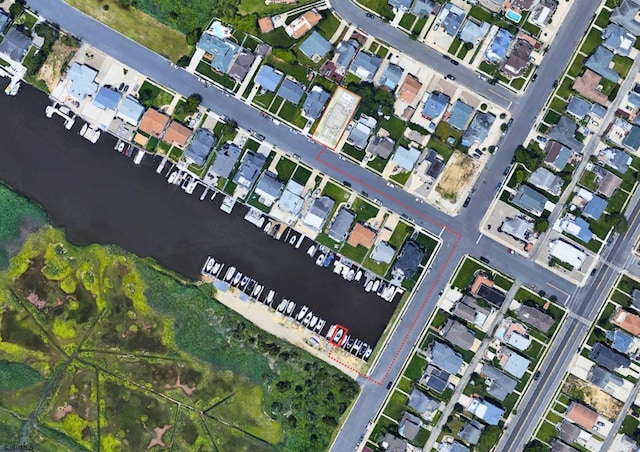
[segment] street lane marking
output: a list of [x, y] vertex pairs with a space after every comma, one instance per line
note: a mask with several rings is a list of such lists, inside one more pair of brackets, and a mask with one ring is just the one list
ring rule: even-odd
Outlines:
[[475, 243], [477, 244], [475, 245], [477, 245], [483, 236], [483, 234], [480, 234], [478, 238]]

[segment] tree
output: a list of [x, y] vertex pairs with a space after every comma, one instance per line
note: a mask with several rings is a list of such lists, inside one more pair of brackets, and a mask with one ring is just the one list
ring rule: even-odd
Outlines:
[[297, 59], [296, 55], [292, 51], [288, 49], [278, 48], [272, 48], [272, 55], [276, 58], [290, 64], [296, 63]]
[[22, 13], [24, 9], [22, 5], [18, 2], [14, 2], [9, 8], [9, 12], [10, 16], [14, 19], [18, 18]]
[[202, 98], [200, 94], [194, 93], [189, 96], [186, 100], [185, 105], [186, 110], [191, 113], [197, 111], [198, 108], [202, 100]]
[[547, 231], [549, 225], [547, 220], [543, 218], [540, 218], [535, 222], [534, 227], [534, 232], [542, 233]]
[[521, 169], [517, 169], [519, 170], [516, 170], [515, 175], [516, 184], [522, 184], [526, 179], [528, 174], [525, 170]]
[[183, 68], [188, 66], [190, 62], [190, 57], [184, 55], [180, 57], [177, 62], [176, 65]]
[[147, 88], [145, 88], [140, 91], [138, 95], [139, 100], [142, 104], [150, 100], [153, 94], [151, 89]]
[[487, 426], [483, 433], [481, 435], [478, 444], [478, 450], [491, 450], [497, 443], [502, 433], [502, 429], [497, 426]]
[[550, 448], [537, 440], [534, 440], [526, 445], [524, 448], [524, 452], [547, 452]]
[[474, 46], [473, 47], [473, 43], [469, 42], [465, 42], [463, 46], [465, 50], [466, 49], [468, 51], [472, 50]]
[[229, 120], [221, 127], [221, 131], [223, 136], [226, 135], [230, 135], [236, 130], [237, 126], [237, 122], [234, 120]]
[[198, 28], [192, 30], [185, 35], [186, 40], [189, 45], [196, 45], [199, 40], [201, 35], [202, 35], [202, 31]]
[[613, 226], [615, 232], [622, 233], [626, 232], [628, 229], [628, 224], [624, 216], [619, 213], [615, 213], [607, 215], [606, 219], [609, 224]]

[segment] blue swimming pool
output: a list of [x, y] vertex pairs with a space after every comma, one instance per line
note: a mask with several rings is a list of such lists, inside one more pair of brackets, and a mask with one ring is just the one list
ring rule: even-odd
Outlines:
[[504, 15], [510, 20], [516, 23], [519, 23], [521, 19], [521, 14], [517, 13], [517, 12], [510, 9]]

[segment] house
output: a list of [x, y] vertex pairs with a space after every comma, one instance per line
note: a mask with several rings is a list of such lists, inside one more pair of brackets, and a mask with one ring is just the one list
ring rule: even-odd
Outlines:
[[625, 152], [621, 149], [612, 148], [608, 148], [600, 154], [603, 155], [605, 163], [620, 173], [625, 174], [628, 170], [632, 162], [632, 157]]
[[388, 4], [395, 10], [403, 12], [408, 12], [413, 0], [388, 0]]
[[640, 316], [631, 313], [621, 308], [618, 308], [611, 319], [611, 323], [618, 326], [624, 330], [635, 336], [640, 336]]
[[544, 0], [537, 4], [530, 16], [529, 21], [535, 25], [541, 28], [547, 25], [550, 21], [557, 7], [556, 1], [552, 0]]
[[419, 418], [415, 416], [410, 413], [405, 411], [405, 412], [399, 423], [398, 428], [398, 433], [403, 437], [411, 441], [415, 440], [416, 437], [420, 430], [421, 422]]
[[349, 67], [359, 47], [359, 42], [351, 38], [348, 42], [341, 41], [335, 49], [337, 56], [335, 60], [335, 64], [338, 70], [342, 72], [343, 74], [347, 67]]
[[538, 308], [522, 304], [518, 310], [518, 318], [531, 326], [544, 333], [548, 333], [555, 323], [554, 318], [538, 309]]
[[470, 449], [457, 441], [451, 442], [441, 442], [437, 448], [437, 452], [470, 452]]
[[140, 130], [148, 135], [153, 137], [160, 138], [170, 120], [168, 116], [153, 109], [148, 109], [143, 115], [139, 126], [139, 130]]
[[485, 53], [485, 57], [489, 62], [498, 64], [502, 62], [506, 55], [508, 49], [514, 37], [510, 32], [504, 29], [499, 29], [496, 34], [491, 44]]
[[591, 103], [578, 96], [571, 96], [568, 104], [566, 108], [566, 112], [577, 119], [581, 120], [590, 113], [592, 105]]
[[212, 165], [211, 170], [214, 174], [227, 179], [230, 177], [231, 173], [242, 153], [242, 151], [239, 147], [232, 143], [225, 143], [221, 149], [217, 151]]
[[549, 140], [545, 147], [546, 155], [544, 161], [544, 163], [556, 171], [563, 171], [565, 167], [570, 159], [572, 155], [571, 150], [566, 147], [559, 142]]
[[610, 21], [623, 27], [631, 32], [635, 36], [640, 36], [640, 21], [636, 20], [639, 10], [640, 12], [640, 3], [636, 0], [623, 0], [619, 6], [614, 9], [610, 17]]
[[81, 102], [86, 97], [95, 94], [98, 90], [99, 85], [94, 80], [98, 73], [96, 70], [88, 66], [75, 62], [70, 68], [67, 73], [67, 78], [70, 82], [68, 93], [71, 97]]
[[361, 79], [362, 82], [372, 82], [375, 74], [382, 62], [382, 59], [376, 55], [361, 51], [356, 56], [350, 68], [350, 72], [354, 74]]
[[252, 66], [255, 60], [255, 55], [249, 51], [241, 49], [236, 58], [229, 71], [228, 75], [237, 82], [240, 83], [244, 80]]
[[427, 157], [425, 157], [425, 161], [429, 162], [429, 165], [425, 175], [435, 180], [439, 175], [442, 171], [444, 167], [444, 160], [436, 151], [432, 149], [428, 149]]
[[410, 74], [408, 74], [400, 87], [399, 92], [400, 99], [405, 102], [409, 104], [413, 103], [413, 102], [422, 88], [422, 85], [416, 77]]
[[125, 122], [137, 127], [143, 114], [146, 108], [141, 104], [134, 98], [131, 96], [126, 96], [120, 103], [117, 109], [115, 117], [120, 119]]
[[405, 278], [411, 278], [418, 268], [425, 254], [421, 246], [411, 240], [407, 240], [402, 248], [394, 265], [394, 272], [399, 273]]
[[486, 140], [490, 129], [494, 123], [496, 118], [493, 114], [477, 111], [471, 123], [462, 135], [461, 144], [466, 147], [470, 147], [475, 143], [480, 144]]
[[204, 165], [212, 149], [217, 142], [217, 138], [208, 130], [200, 128], [196, 132], [191, 142], [184, 153], [187, 160], [199, 166]]
[[446, 322], [442, 327], [439, 332], [440, 335], [452, 344], [461, 348], [461, 349], [468, 350], [472, 347], [475, 341], [475, 333], [464, 325], [458, 321], [450, 318]]
[[423, 108], [422, 115], [427, 120], [431, 121], [439, 117], [444, 111], [450, 99], [446, 94], [439, 92], [433, 92], [429, 94]]
[[417, 149], [412, 147], [408, 149], [400, 145], [396, 150], [392, 158], [391, 157], [391, 162], [398, 166], [403, 170], [408, 171], [412, 171], [420, 155], [420, 151]]
[[436, 8], [436, 4], [438, 9], [440, 5], [433, 0], [416, 0], [413, 5], [412, 12], [418, 16], [423, 17], [429, 16], [433, 13], [437, 13]]
[[599, 90], [601, 78], [603, 77], [588, 69], [586, 69], [582, 75], [577, 77], [576, 78], [572, 86], [573, 89], [582, 96], [599, 104], [606, 105], [609, 103], [608, 96], [603, 93]]
[[640, 290], [634, 288], [631, 293], [632, 303], [633, 308], [640, 312]]
[[451, 36], [455, 36], [457, 35], [465, 17], [465, 12], [459, 7], [452, 3], [446, 3], [441, 9], [440, 13], [436, 22], [441, 24], [445, 32]]
[[500, 231], [511, 236], [516, 239], [528, 244], [533, 242], [534, 236], [534, 232], [533, 223], [524, 219], [519, 217], [508, 218], [501, 224]]
[[406, 452], [408, 445], [407, 441], [403, 439], [399, 439], [390, 433], [386, 433], [380, 446], [387, 452]]
[[225, 143], [220, 150], [218, 150], [211, 166], [211, 172], [221, 177], [228, 179], [242, 153], [242, 149], [232, 143]]
[[573, 400], [570, 404], [565, 416], [568, 421], [580, 426], [589, 431], [593, 430], [598, 419], [599, 414], [592, 409], [584, 405], [574, 401]]
[[376, 232], [368, 228], [361, 223], [356, 223], [356, 224], [351, 232], [347, 241], [347, 244], [354, 247], [362, 246], [368, 249], [373, 245], [376, 236]]
[[260, 178], [253, 193], [259, 198], [260, 203], [268, 207], [272, 205], [279, 197], [283, 189], [283, 183], [277, 179], [275, 175], [269, 171], [266, 171]]
[[614, 372], [619, 370], [628, 368], [632, 362], [625, 356], [616, 352], [615, 351], [599, 342], [596, 342], [592, 348], [589, 355], [589, 358], [598, 364]]
[[536, 216], [540, 216], [544, 212], [546, 204], [548, 200], [544, 195], [526, 185], [520, 185], [517, 190], [511, 201], [511, 203], [531, 213]]
[[361, 115], [360, 117], [351, 130], [347, 139], [348, 143], [353, 145], [358, 149], [364, 149], [367, 145], [370, 136], [377, 124], [376, 120], [365, 115]]
[[270, 32], [274, 30], [274, 25], [272, 20], [271, 17], [263, 17], [258, 20], [258, 25], [260, 29], [260, 32], [264, 34]]
[[580, 270], [586, 258], [586, 253], [580, 249], [565, 241], [560, 239], [557, 239], [549, 243], [549, 256], [557, 259], [569, 265], [575, 270]]
[[623, 354], [632, 354], [637, 348], [634, 337], [627, 333], [621, 330], [607, 330], [606, 335], [607, 340], [612, 341], [611, 348]]
[[292, 179], [290, 179], [287, 184], [278, 202], [278, 208], [287, 213], [295, 217], [298, 217], [301, 211], [304, 201], [302, 197], [302, 194], [304, 190], [304, 186]]
[[6, 28], [11, 21], [11, 16], [5, 10], [0, 8], [0, 33], [3, 33]]
[[283, 77], [282, 73], [267, 65], [265, 65], [260, 68], [255, 78], [255, 83], [260, 86], [263, 90], [274, 92], [278, 86]]
[[341, 242], [345, 240], [351, 228], [351, 226], [355, 218], [355, 215], [349, 211], [343, 208], [341, 208], [338, 213], [331, 226], [329, 231], [328, 236], [332, 239], [338, 242]]
[[563, 183], [564, 183], [563, 179], [545, 168], [540, 167], [530, 175], [528, 182], [532, 185], [546, 191], [555, 196], [559, 196], [562, 190]]
[[295, 20], [285, 27], [285, 31], [291, 38], [298, 39], [305, 35], [305, 34], [319, 23], [322, 18], [322, 16], [315, 8], [306, 12], [297, 18]]
[[121, 93], [110, 88], [103, 86], [98, 91], [92, 103], [98, 108], [104, 110], [109, 109], [115, 111], [121, 99], [122, 95]]
[[475, 298], [470, 296], [466, 296], [454, 306], [452, 313], [459, 318], [470, 322], [479, 327], [483, 326], [491, 312], [490, 309], [480, 306]]
[[587, 243], [592, 239], [593, 235], [589, 223], [580, 217], [573, 217], [572, 215], [568, 215], [559, 222], [558, 226], [560, 230], [565, 232], [581, 240], [582, 242]]
[[380, 240], [376, 246], [370, 256], [370, 258], [376, 262], [390, 263], [395, 255], [395, 249], [390, 245], [386, 242]]
[[428, 362], [450, 374], [457, 374], [460, 370], [463, 364], [463, 360], [461, 355], [448, 345], [439, 341], [434, 341], [427, 352], [427, 360]]
[[522, 378], [530, 364], [530, 361], [509, 348], [503, 346], [499, 351], [498, 357], [503, 370], [515, 377], [519, 379]]
[[602, 46], [598, 46], [592, 55], [585, 61], [584, 66], [606, 79], [615, 83], [619, 83], [620, 76], [614, 69], [610, 68], [613, 59], [614, 53]]
[[640, 128], [634, 125], [628, 133], [622, 142], [623, 145], [630, 149], [637, 152], [640, 148]]
[[557, 438], [553, 438], [549, 443], [551, 447], [549, 452], [577, 452], [577, 449], [566, 444], [561, 441]]
[[517, 385], [517, 381], [501, 372], [493, 366], [485, 363], [480, 371], [480, 375], [485, 381], [487, 393], [499, 401], [504, 401], [506, 397], [514, 391]]
[[589, 382], [602, 389], [608, 392], [612, 392], [624, 385], [624, 378], [605, 369], [605, 368], [595, 365], [589, 371], [587, 378]]
[[466, 409], [489, 425], [498, 425], [504, 414], [504, 410], [489, 402], [478, 397], [472, 397]]
[[473, 107], [466, 104], [459, 99], [455, 104], [447, 121], [452, 127], [460, 131], [464, 130], [473, 112]]
[[317, 63], [331, 51], [332, 47], [331, 43], [316, 31], [313, 31], [307, 39], [299, 46], [299, 50], [306, 56], [313, 61]]
[[303, 220], [304, 225], [315, 231], [320, 231], [329, 214], [332, 210], [335, 204], [334, 200], [326, 196], [322, 196], [314, 201]]
[[316, 84], [309, 92], [303, 104], [302, 113], [306, 118], [313, 120], [318, 119], [321, 115], [331, 95], [320, 86]]
[[[582, 437], [587, 433], [577, 425], [570, 422], [565, 419], [560, 424], [558, 427], [559, 435], [562, 440], [569, 444], [573, 444], [577, 442]], [[591, 436], [587, 434], [589, 437]]]
[[253, 185], [257, 179], [266, 161], [266, 157], [262, 154], [260, 154], [249, 151], [245, 155], [238, 170], [233, 178], [233, 182], [239, 186], [249, 190]]
[[228, 74], [236, 54], [241, 50], [240, 46], [228, 40], [219, 38], [208, 32], [204, 32], [196, 45], [196, 47], [206, 52], [205, 59], [210, 60], [210, 65], [212, 69], [221, 73]]
[[0, 54], [3, 54], [7, 56], [12, 60], [19, 63], [24, 59], [32, 43], [32, 38], [21, 32], [14, 26], [5, 34], [4, 38], [0, 43]]
[[472, 19], [466, 21], [459, 34], [459, 38], [462, 42], [469, 43], [476, 45], [486, 36], [490, 28], [490, 24], [484, 22], [478, 23]]
[[389, 137], [376, 136], [371, 142], [367, 148], [366, 152], [372, 155], [377, 156], [383, 159], [388, 159], [392, 152], [395, 145], [395, 141]]
[[174, 120], [172, 120], [169, 126], [166, 130], [163, 137], [163, 141], [171, 145], [175, 145], [180, 147], [184, 147], [187, 143], [190, 136], [191, 136], [192, 130], [179, 122]]
[[465, 425], [458, 434], [458, 437], [463, 440], [468, 444], [472, 445], [476, 445], [479, 441], [481, 435], [484, 430], [484, 424], [475, 420], [469, 420]]
[[449, 373], [438, 368], [432, 365], [427, 365], [425, 371], [421, 377], [420, 383], [424, 385], [428, 388], [440, 394], [447, 388], [450, 375]]
[[408, 406], [420, 414], [422, 418], [428, 421], [432, 420], [436, 412], [440, 407], [440, 401], [431, 398], [416, 388], [413, 388], [409, 396]]
[[577, 125], [574, 121], [565, 116], [561, 116], [559, 122], [551, 127], [550, 131], [548, 133], [549, 138], [558, 142], [574, 150], [581, 152], [584, 144], [576, 139], [575, 136]]
[[281, 85], [276, 95], [290, 102], [296, 106], [301, 100], [305, 90], [303, 86], [296, 82], [288, 78], [286, 78]]
[[595, 103], [591, 105], [590, 115], [591, 119], [596, 119], [600, 120], [604, 119], [606, 115], [608, 110], [603, 106], [599, 104]]
[[628, 56], [635, 43], [636, 37], [624, 28], [615, 23], [611, 23], [602, 31], [602, 45], [617, 54]]
[[594, 194], [583, 210], [582, 214], [587, 217], [593, 219], [597, 221], [601, 216], [604, 212], [607, 206], [608, 202], [604, 199]]
[[503, 293], [495, 287], [490, 287], [484, 284], [480, 284], [477, 292], [477, 296], [487, 301], [495, 306], [500, 307], [504, 302], [506, 298], [504, 293]]
[[597, 192], [601, 194], [607, 198], [611, 198], [615, 192], [620, 186], [622, 183], [622, 179], [609, 171], [604, 170], [604, 176], [600, 178], [600, 181], [597, 190]]
[[398, 85], [403, 74], [404, 70], [399, 66], [394, 64], [389, 64], [386, 69], [383, 73], [380, 78], [380, 84], [392, 91], [394, 91]]
[[527, 40], [523, 39], [518, 39], [513, 47], [510, 55], [504, 62], [501, 69], [506, 75], [513, 77], [518, 77], [522, 76], [531, 59], [531, 54], [535, 47]]

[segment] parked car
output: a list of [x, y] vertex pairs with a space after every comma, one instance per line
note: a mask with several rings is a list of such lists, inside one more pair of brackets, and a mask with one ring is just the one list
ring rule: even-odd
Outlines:
[[387, 384], [387, 390], [391, 389], [392, 385], [393, 385], [393, 381], [389, 381]]
[[469, 197], [467, 197], [464, 202], [463, 205], [464, 209], [465, 208], [469, 205], [471, 198]]
[[479, 257], [480, 261], [486, 264], [490, 264], [490, 260], [483, 256]]
[[545, 137], [540, 135], [541, 136], [537, 136], [536, 139], [542, 144], [546, 143], [549, 140]]
[[554, 89], [555, 88], [558, 86], [558, 80], [555, 80], [552, 85]]
[[541, 374], [541, 372], [539, 371], [537, 371], [534, 376], [534, 380], [538, 380]]
[[511, 127], [511, 126], [513, 122], [513, 118], [510, 118], [508, 122], [507, 123], [507, 127]]
[[507, 176], [508, 175], [510, 170], [510, 166], [506, 167], [503, 173], [503, 176]]
[[351, 183], [345, 180], [344, 182], [343, 180], [343, 185], [350, 188], [351, 187]]
[[366, 13], [366, 17], [372, 19], [374, 19], [376, 16], [374, 14], [370, 13]]
[[455, 76], [452, 75], [452, 74], [448, 74], [444, 77], [449, 80], [454, 80], [456, 79]]
[[513, 255], [514, 253], [515, 255], [515, 251], [513, 249], [509, 248], [507, 248], [507, 251], [508, 253]]

